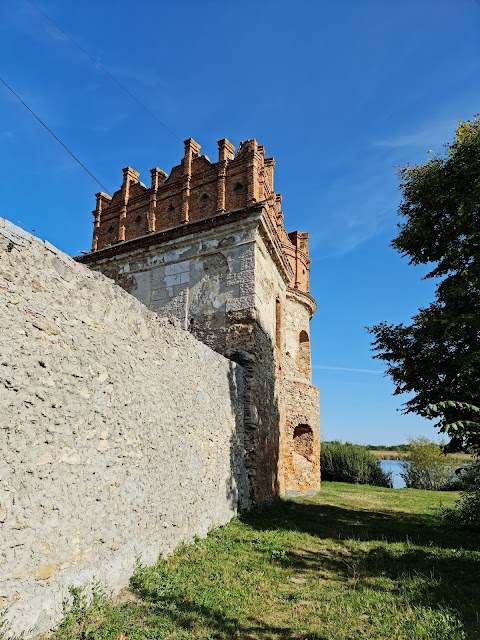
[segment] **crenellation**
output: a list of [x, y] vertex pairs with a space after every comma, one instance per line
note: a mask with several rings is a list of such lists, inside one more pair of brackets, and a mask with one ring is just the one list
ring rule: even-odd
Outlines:
[[219, 162], [223, 162], [232, 161], [234, 158], [235, 147], [225, 138], [218, 141]]

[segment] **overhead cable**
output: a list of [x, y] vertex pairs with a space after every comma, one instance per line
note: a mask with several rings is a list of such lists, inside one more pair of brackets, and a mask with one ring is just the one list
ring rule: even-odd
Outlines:
[[79, 159], [56, 135], [41, 119], [22, 99], [7, 83], [4, 79], [0, 77], [0, 82], [14, 95], [35, 118], [53, 137], [74, 159], [100, 186], [108, 195], [110, 195], [107, 189]]
[[167, 131], [177, 140], [181, 142], [180, 138], [163, 122], [159, 119], [155, 113], [140, 100], [123, 84], [102, 65], [97, 61], [69, 35], [51, 18], [31, 0], [27, 0], [30, 4], [54, 26], [62, 35], [76, 46], [84, 55], [88, 57], [91, 62], [106, 75], [116, 84], [132, 99], [139, 105]]

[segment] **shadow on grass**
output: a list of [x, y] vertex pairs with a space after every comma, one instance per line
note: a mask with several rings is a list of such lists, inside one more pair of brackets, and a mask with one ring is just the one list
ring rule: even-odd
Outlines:
[[335, 539], [367, 541], [399, 542], [424, 546], [435, 546], [447, 549], [467, 549], [480, 551], [480, 536], [472, 532], [457, 529], [432, 515], [410, 514], [403, 512], [382, 512], [313, 504], [306, 502], [299, 502], [278, 500], [272, 507], [254, 510], [243, 514], [240, 519], [252, 528], [262, 531], [275, 530], [295, 531], [307, 533], [320, 539]]
[[[331, 636], [322, 634], [320, 621], [314, 624], [315, 632], [302, 631], [299, 620], [277, 621], [274, 616], [276, 589], [294, 575], [312, 584], [328, 571], [334, 576], [334, 582], [327, 583], [324, 589], [337, 589], [335, 599], [349, 601], [351, 590], [360, 595], [357, 602], [365, 615], [372, 603], [383, 603], [386, 589], [393, 598], [396, 619], [401, 626], [402, 611], [411, 618], [433, 611], [437, 620], [450, 614], [446, 630], [423, 627], [438, 640], [458, 638], [480, 639], [479, 607], [480, 599], [480, 536], [451, 529], [432, 516], [413, 515], [406, 513], [383, 513], [312, 504], [308, 502], [278, 501], [270, 507], [243, 514], [241, 519], [249, 528], [259, 532], [297, 532], [310, 534], [297, 543], [291, 537], [291, 549], [278, 562], [284, 570], [274, 572], [275, 577], [262, 610], [258, 613], [248, 608], [247, 600], [237, 608], [235, 598], [228, 607], [212, 598], [206, 579], [197, 590], [187, 589], [188, 572], [178, 576], [173, 568], [157, 573], [155, 568], [140, 568], [132, 579], [133, 592], [142, 600], [116, 606], [97, 633], [86, 635], [64, 635], [59, 640], [74, 638], [97, 640], [117, 640], [120, 633], [134, 640], [205, 638], [211, 640], [331, 640]], [[240, 558], [242, 545], [255, 549], [255, 534], [238, 532]], [[222, 562], [222, 553], [235, 553], [235, 544], [232, 540], [232, 551], [212, 545], [209, 550], [216, 562]], [[211, 571], [211, 580], [218, 580], [215, 567], [207, 563], [196, 567], [196, 571]], [[236, 589], [238, 576], [232, 576], [232, 581], [223, 585], [225, 589]], [[351, 634], [334, 636], [352, 640], [369, 636]], [[389, 614], [384, 610], [379, 615], [380, 626]], [[321, 616], [322, 600], [320, 596], [316, 605]], [[450, 623], [461, 624], [458, 635]], [[268, 553], [259, 544], [258, 554]], [[403, 629], [401, 638], [411, 637]], [[299, 583], [293, 583], [295, 589], [300, 592]], [[241, 588], [237, 600], [242, 598]], [[341, 616], [342, 606], [337, 611]]]
[[[331, 640], [327, 636], [305, 632], [297, 632], [287, 627], [266, 623], [252, 618], [245, 622], [240, 622], [237, 618], [227, 615], [219, 610], [186, 600], [180, 596], [170, 596], [163, 598], [158, 596], [152, 600], [146, 597], [144, 604], [127, 605], [124, 611], [127, 618], [138, 620], [140, 614], [143, 618], [144, 629], [148, 630], [145, 637], [150, 638], [154, 637], [165, 638], [175, 637], [180, 638], [199, 637], [220, 640], [245, 640], [250, 638], [257, 640]], [[151, 633], [157, 626], [155, 620], [157, 615], [163, 619], [167, 617], [175, 629], [174, 634], [167, 633], [157, 636]], [[123, 625], [121, 630], [129, 637], [129, 629]], [[201, 636], [195, 633], [198, 628], [202, 629]]]
[[[402, 513], [387, 513], [348, 509], [302, 502], [281, 501], [272, 509], [254, 511], [243, 515], [242, 520], [252, 528], [262, 531], [280, 530], [307, 533], [321, 541], [327, 539], [343, 542], [358, 541], [375, 543], [367, 552], [356, 547], [354, 553], [346, 555], [331, 549], [328, 553], [299, 549], [288, 554], [289, 562], [295, 569], [304, 573], [328, 570], [352, 582], [355, 589], [385, 590], [385, 583], [371, 578], [386, 578], [394, 581], [388, 591], [400, 596], [412, 606], [419, 606], [441, 611], [449, 610], [462, 622], [469, 639], [480, 639], [480, 535], [470, 532], [457, 530], [433, 516]], [[401, 547], [394, 543], [404, 543]]]

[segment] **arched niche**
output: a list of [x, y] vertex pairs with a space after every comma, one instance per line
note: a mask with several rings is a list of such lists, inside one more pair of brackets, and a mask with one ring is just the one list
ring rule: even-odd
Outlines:
[[298, 369], [306, 375], [310, 375], [310, 342], [308, 334], [306, 331], [302, 330], [299, 335], [299, 339], [297, 355], [297, 361]]
[[303, 424], [299, 424], [294, 428], [293, 435], [293, 452], [298, 455], [306, 459], [310, 459], [313, 454], [313, 444], [314, 440], [313, 431], [309, 425]]

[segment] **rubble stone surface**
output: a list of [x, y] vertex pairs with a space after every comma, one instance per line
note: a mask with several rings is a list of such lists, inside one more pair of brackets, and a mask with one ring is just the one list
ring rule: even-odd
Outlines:
[[27, 631], [30, 635], [48, 630], [60, 617], [69, 586], [85, 586], [97, 581], [113, 592], [126, 585], [136, 562], [153, 563], [160, 554], [168, 554], [179, 544], [229, 521], [239, 507], [248, 508], [251, 491], [245, 468], [244, 415], [244, 368], [210, 349], [171, 321], [160, 317], [104, 275], [92, 271], [47, 244], [0, 218], [0, 507], [0, 609], [9, 607], [7, 617], [15, 632]]

